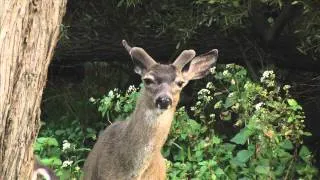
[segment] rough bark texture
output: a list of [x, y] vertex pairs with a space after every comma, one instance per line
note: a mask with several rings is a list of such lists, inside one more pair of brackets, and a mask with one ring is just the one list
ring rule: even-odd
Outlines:
[[29, 179], [33, 168], [33, 154], [32, 145], [35, 139], [39, 129], [40, 118], [40, 103], [44, 86], [46, 82], [48, 66], [52, 57], [54, 48], [58, 39], [62, 18], [65, 12], [66, 0], [0, 0], [0, 101], [0, 179], [10, 180], [13, 179]]

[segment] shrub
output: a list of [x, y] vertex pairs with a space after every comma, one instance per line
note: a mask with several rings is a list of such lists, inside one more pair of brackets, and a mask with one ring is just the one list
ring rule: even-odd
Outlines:
[[[177, 111], [168, 140], [163, 150], [163, 154], [167, 158], [168, 174], [168, 179], [300, 179], [312, 179], [317, 177], [318, 173], [312, 164], [312, 154], [303, 143], [303, 136], [310, 136], [310, 133], [304, 131], [304, 121], [305, 117], [301, 106], [289, 94], [290, 86], [286, 85], [281, 87], [275, 82], [275, 75], [273, 71], [264, 71], [259, 83], [252, 82], [243, 67], [232, 64], [217, 67], [217, 72], [213, 68], [207, 79], [194, 87], [206, 87], [198, 91], [195, 104], [190, 107], [181, 107]], [[73, 161], [69, 172], [75, 176], [79, 177], [76, 170], [79, 160], [83, 161], [88, 149], [83, 149], [83, 138], [95, 138], [94, 133], [98, 131], [90, 129], [89, 133], [80, 133], [76, 137], [68, 138], [68, 133], [75, 133], [80, 125], [76, 123], [72, 130], [60, 130], [64, 136], [52, 132], [48, 128], [41, 134], [47, 137], [55, 136], [61, 144], [63, 140], [76, 141], [76, 145], [80, 150], [72, 149], [71, 154], [66, 154], [60, 150], [57, 142], [49, 143], [51, 147], [43, 146], [40, 150], [37, 144], [35, 149], [44, 162], [43, 157], [53, 154], [56, 159], [71, 160]], [[139, 94], [135, 87], [131, 86], [125, 93], [116, 89], [99, 99], [90, 99], [98, 106], [98, 110], [109, 123], [117, 117], [124, 119], [134, 110], [136, 99]], [[62, 168], [62, 160], [58, 163], [52, 163], [59, 173]], [[37, 142], [42, 141], [40, 136]]]
[[191, 107], [193, 120], [190, 119], [183, 108], [178, 111], [171, 134], [164, 150], [165, 155], [172, 161], [168, 161], [169, 171], [168, 175], [170, 179], [282, 179], [312, 179], [316, 177], [317, 171], [312, 165], [312, 154], [303, 143], [303, 137], [310, 134], [304, 131], [304, 114], [301, 107], [288, 93], [290, 86], [286, 85], [281, 88], [276, 84], [274, 71], [264, 71], [260, 84], [250, 81], [245, 68], [232, 64], [221, 66], [215, 74], [214, 69], [207, 82], [206, 87], [198, 91], [196, 104]]
[[37, 158], [42, 164], [54, 169], [56, 174], [62, 179], [80, 179], [82, 172], [80, 167], [82, 166], [88, 153], [92, 149], [85, 146], [84, 141], [87, 139], [96, 140], [96, 130], [90, 128], [82, 129], [78, 120], [73, 120], [69, 124], [65, 124], [54, 123], [46, 125], [42, 128], [36, 141], [34, 145], [34, 151]]

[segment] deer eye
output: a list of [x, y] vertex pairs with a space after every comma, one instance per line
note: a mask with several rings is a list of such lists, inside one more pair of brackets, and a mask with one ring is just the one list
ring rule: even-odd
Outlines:
[[143, 79], [145, 85], [147, 85], [147, 86], [152, 84], [155, 83], [153, 79], [149, 78], [144, 78], [146, 79]]
[[183, 85], [185, 83], [182, 81], [178, 81], [176, 83], [178, 87], [179, 85], [180, 89]]

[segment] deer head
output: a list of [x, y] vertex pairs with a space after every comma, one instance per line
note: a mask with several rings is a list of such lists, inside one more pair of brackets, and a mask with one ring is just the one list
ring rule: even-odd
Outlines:
[[[176, 107], [180, 97], [180, 93], [183, 87], [185, 87], [190, 80], [200, 79], [204, 77], [208, 74], [211, 67], [216, 63], [218, 56], [218, 50], [214, 49], [204, 54], [197, 56], [194, 50], [184, 50], [176, 59], [172, 64], [160, 64], [155, 61], [145, 50], [139, 47], [130, 47], [127, 42], [124, 40], [121, 42], [128, 52], [132, 59], [135, 67], [134, 69], [136, 73], [140, 75], [144, 85], [144, 95], [147, 99], [146, 102], [149, 102], [148, 107], [164, 111]], [[188, 67], [187, 64], [191, 64]]]

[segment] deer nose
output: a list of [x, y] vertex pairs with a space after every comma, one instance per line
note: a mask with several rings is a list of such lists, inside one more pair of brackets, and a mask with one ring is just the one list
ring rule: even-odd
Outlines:
[[172, 105], [172, 101], [171, 98], [170, 98], [167, 96], [161, 96], [157, 98], [156, 101], [156, 106], [160, 109], [167, 109], [170, 108], [168, 107]]

